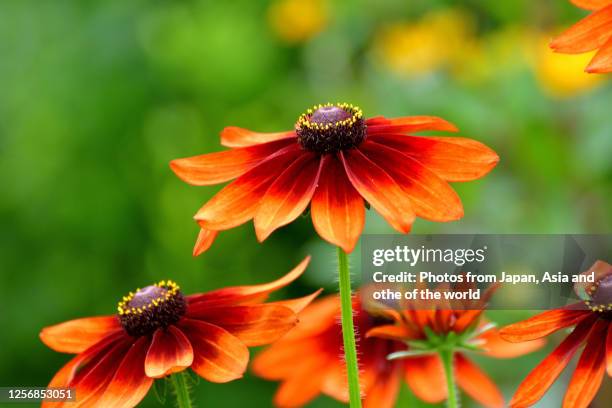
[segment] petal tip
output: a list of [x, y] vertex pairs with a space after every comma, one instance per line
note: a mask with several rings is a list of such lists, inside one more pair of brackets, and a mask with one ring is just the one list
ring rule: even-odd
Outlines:
[[612, 72], [612, 65], [608, 66], [609, 67], [604, 66], [600, 66], [600, 64], [594, 63], [590, 63], [585, 69], [584, 71], [589, 74], [604, 74]]
[[267, 239], [274, 231], [285, 225], [279, 225], [275, 227], [274, 226], [266, 225], [265, 226], [261, 225], [261, 219], [256, 215], [253, 220], [254, 224], [256, 237], [259, 243], [261, 243]]
[[550, 40], [548, 45], [550, 49], [554, 51], [555, 52], [557, 52], [558, 48], [559, 48], [559, 44], [558, 43], [557, 38], [554, 38]]
[[459, 128], [457, 126], [450, 122], [446, 122], [448, 123], [448, 127], [447, 127], [446, 131], [453, 132], [459, 132]]
[[53, 334], [48, 333], [53, 329], [53, 325], [49, 327], [44, 327], [39, 333], [39, 338], [43, 344], [52, 350], [58, 352], [62, 353], [66, 353], [68, 351], [58, 346], [54, 340]]
[[176, 160], [171, 160], [168, 165], [169, 165], [169, 167], [179, 178], [181, 177], [179, 173], [180, 169], [180, 165], [177, 163], [179, 159], [174, 159]]
[[184, 171], [184, 167], [180, 164], [183, 159], [175, 159], [169, 162], [169, 166], [172, 171], [178, 178], [186, 183], [191, 185], [198, 186], [198, 184], [193, 181]]
[[405, 223], [400, 226], [400, 232], [407, 234], [411, 232], [414, 220], [411, 221], [411, 222], [407, 224]]
[[256, 237], [258, 242], [261, 243], [262, 243], [268, 238], [272, 231], [265, 230], [259, 229], [256, 228]]
[[40, 339], [42, 343], [49, 347], [51, 347], [48, 343], [47, 344], [45, 332], [46, 328], [43, 328], [39, 333], [39, 339]]
[[349, 254], [353, 252], [355, 248], [356, 244], [344, 244], [339, 246], [346, 254]]
[[211, 247], [215, 240], [219, 232], [214, 230], [209, 230], [202, 227], [199, 232], [195, 243], [193, 248], [192, 255], [196, 257], [205, 252]]

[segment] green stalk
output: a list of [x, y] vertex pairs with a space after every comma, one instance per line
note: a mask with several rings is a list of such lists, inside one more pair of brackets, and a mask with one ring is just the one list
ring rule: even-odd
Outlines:
[[177, 405], [178, 408], [193, 408], [193, 406], [189, 390], [187, 375], [188, 375], [186, 371], [182, 371], [169, 376], [173, 387]]
[[447, 403], [447, 408], [459, 408], [460, 404], [458, 399], [457, 390], [455, 382], [454, 367], [454, 351], [450, 348], [442, 348], [438, 352], [442, 362], [445, 374], [448, 392]]
[[355, 333], [353, 319], [351, 282], [348, 259], [347, 255], [341, 248], [337, 248], [339, 275], [339, 286], [341, 302], [341, 318], [345, 360], [347, 369], [350, 404], [350, 408], [361, 408], [361, 399], [359, 381], [359, 372], [356, 348]]

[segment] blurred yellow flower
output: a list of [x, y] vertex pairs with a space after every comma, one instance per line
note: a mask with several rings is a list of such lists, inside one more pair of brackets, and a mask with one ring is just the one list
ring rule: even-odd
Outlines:
[[444, 9], [431, 12], [417, 22], [409, 23], [396, 23], [384, 27], [375, 39], [374, 50], [389, 69], [399, 75], [416, 76], [437, 70], [462, 53], [465, 44], [470, 43], [473, 31], [471, 21], [467, 15], [457, 10]]
[[549, 47], [551, 35], [542, 35], [539, 39], [534, 48], [533, 59], [533, 68], [537, 78], [543, 89], [553, 96], [558, 97], [570, 97], [594, 88], [604, 80], [603, 76], [590, 75], [584, 71], [584, 66], [588, 65], [597, 50], [582, 54], [561, 54], [552, 52]]
[[279, 0], [272, 3], [268, 11], [269, 22], [273, 30], [279, 38], [288, 43], [294, 44], [305, 42], [323, 30], [328, 20], [327, 8], [324, 0]]
[[490, 33], [463, 46], [461, 55], [457, 56], [453, 62], [452, 73], [457, 79], [469, 82], [484, 82], [492, 79], [504, 72], [510, 72], [527, 67], [532, 55], [534, 32], [531, 28], [519, 26], [507, 26], [495, 32]]

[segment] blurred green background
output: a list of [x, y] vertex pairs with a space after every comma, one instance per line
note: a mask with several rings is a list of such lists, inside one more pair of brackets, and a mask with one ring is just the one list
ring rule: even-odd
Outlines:
[[[546, 46], [550, 38], [586, 14], [564, 0], [445, 1], [371, 0], [340, 2], [322, 0], [232, 1], [182, 0], [4, 0], [0, 2], [0, 225], [0, 385], [44, 385], [69, 357], [47, 349], [37, 338], [41, 327], [78, 317], [113, 313], [122, 294], [159, 279], [174, 278], [188, 294], [228, 285], [267, 282], [285, 273], [309, 252], [315, 260], [303, 278], [281, 295], [300, 295], [322, 286], [331, 294], [335, 288], [333, 249], [317, 237], [308, 218], [277, 231], [262, 245], [256, 243], [252, 223], [221, 234], [210, 251], [195, 260], [190, 254], [198, 229], [190, 217], [218, 188], [194, 188], [178, 180], [167, 167], [170, 159], [219, 150], [218, 132], [227, 124], [263, 131], [290, 129], [300, 113], [314, 103], [344, 101], [360, 105], [367, 116], [439, 115], [457, 124], [461, 134], [485, 142], [501, 155], [500, 165], [485, 179], [455, 186], [463, 200], [467, 216], [459, 222], [438, 225], [418, 219], [413, 232], [552, 233], [610, 232], [612, 228], [612, 110], [612, 88], [608, 77], [583, 74], [590, 55], [568, 56], [553, 54]], [[222, 386], [201, 381], [194, 395], [199, 407], [270, 406], [276, 384], [250, 377]], [[551, 348], [513, 361], [481, 360], [508, 398], [521, 380]], [[539, 406], [559, 406], [568, 376], [563, 377]], [[368, 214], [366, 233], [386, 233], [392, 230], [373, 211]], [[516, 321], [529, 313], [499, 312], [489, 317], [501, 323]], [[610, 399], [610, 381], [607, 386], [595, 403], [605, 407]], [[339, 406], [324, 396], [313, 403], [314, 408]], [[406, 387], [398, 405], [417, 404]], [[161, 406], [150, 394], [142, 406]]]

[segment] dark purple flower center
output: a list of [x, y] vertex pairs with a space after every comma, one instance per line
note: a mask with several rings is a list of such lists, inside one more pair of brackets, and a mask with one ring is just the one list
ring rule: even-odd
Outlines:
[[128, 334], [136, 337], [140, 336], [149, 335], [159, 328], [165, 328], [177, 322], [186, 313], [186, 302], [178, 286], [172, 281], [160, 281], [162, 282], [139, 289], [134, 293], [131, 292], [120, 301], [118, 305], [118, 317], [121, 324]]
[[608, 276], [598, 282], [597, 288], [592, 296], [592, 300], [597, 303], [602, 304], [612, 304], [612, 276]]
[[144, 307], [153, 302], [153, 300], [158, 300], [164, 298], [169, 291], [165, 288], [153, 285], [150, 285], [137, 291], [127, 305], [129, 307], [136, 308], [140, 308]]
[[299, 143], [304, 149], [321, 154], [334, 153], [356, 147], [366, 139], [366, 127], [361, 109], [352, 105], [342, 103], [335, 104], [318, 105], [310, 109], [299, 117], [295, 127]]
[[608, 275], [591, 285], [586, 292], [590, 299], [584, 303], [594, 312], [603, 313], [605, 317], [612, 319], [612, 275]]
[[324, 106], [314, 111], [309, 120], [314, 123], [323, 124], [321, 125], [331, 124], [345, 120], [349, 119], [353, 115], [342, 108], [333, 105], [331, 106]]

